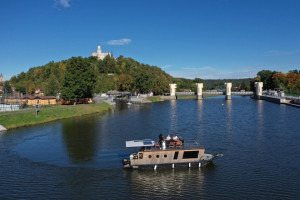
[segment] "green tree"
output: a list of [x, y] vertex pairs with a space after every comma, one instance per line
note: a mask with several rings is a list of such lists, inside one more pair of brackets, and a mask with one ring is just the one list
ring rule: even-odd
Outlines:
[[258, 78], [259, 76], [260, 78], [263, 83], [264, 90], [265, 89], [274, 89], [275, 87], [275, 85], [273, 81], [273, 75], [277, 73], [276, 71], [264, 70], [262, 70], [257, 73]]
[[245, 82], [247, 81], [243, 81], [240, 88], [242, 90], [249, 91], [250, 89], [250, 84], [248, 83]]
[[60, 87], [59, 81], [58, 81], [54, 75], [52, 75], [44, 85], [44, 87], [43, 87], [45, 95], [50, 96], [56, 96], [59, 91]]
[[86, 62], [89, 60], [88, 59], [79, 57], [73, 57], [67, 61], [66, 64], [65, 78], [64, 79], [62, 88], [61, 93], [61, 97], [65, 100], [77, 101], [80, 98], [91, 98], [93, 93], [94, 86], [96, 81], [96, 74], [95, 70], [91, 66], [90, 62]]
[[115, 89], [115, 85], [114, 76], [105, 74], [100, 74], [97, 79], [95, 86], [95, 93], [104, 93], [110, 90], [114, 90]]
[[122, 91], [131, 91], [133, 87], [133, 79], [130, 75], [126, 74], [121, 74], [116, 80], [116, 86], [117, 90]]
[[4, 93], [8, 94], [12, 94], [12, 90], [10, 85], [9, 82], [10, 81], [5, 81], [4, 84], [3, 89]]

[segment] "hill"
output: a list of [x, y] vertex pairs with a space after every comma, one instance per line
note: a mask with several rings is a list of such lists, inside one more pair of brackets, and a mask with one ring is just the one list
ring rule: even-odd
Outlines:
[[[83, 58], [81, 57], [73, 57], [69, 59], [58, 62], [54, 62], [52, 61], [45, 65], [31, 68], [26, 72], [23, 72], [15, 76], [10, 79], [10, 84], [14, 86], [18, 92], [33, 94], [37, 88], [42, 89], [45, 95], [55, 95], [58, 93], [65, 93], [72, 88], [74, 92], [78, 93], [80, 97], [89, 97], [92, 93], [106, 92], [110, 90], [128, 91], [140, 93], [147, 93], [151, 91], [155, 94], [162, 94], [169, 91], [169, 83], [173, 83], [173, 78], [168, 74], [156, 66], [152, 66], [138, 62], [131, 58], [127, 58], [120, 56], [116, 59], [107, 55], [103, 60], [98, 60], [94, 57]], [[86, 88], [82, 85], [92, 83], [86, 90], [91, 90], [86, 94], [82, 94], [81, 87]]]

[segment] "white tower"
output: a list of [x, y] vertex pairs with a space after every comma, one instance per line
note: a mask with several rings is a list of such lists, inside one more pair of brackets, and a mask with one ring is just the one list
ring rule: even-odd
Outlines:
[[226, 100], [230, 100], [231, 98], [231, 93], [232, 83], [225, 83], [225, 96], [226, 94], [225, 98]]
[[263, 82], [255, 82], [255, 85], [256, 91], [255, 93], [256, 97], [260, 98], [258, 97], [263, 95], [262, 94]]
[[200, 100], [203, 98], [202, 91], [203, 87], [203, 83], [196, 83], [197, 91], [197, 99]]
[[176, 99], [176, 92], [177, 84], [169, 84], [170, 88], [170, 97], [171, 97], [175, 99]]

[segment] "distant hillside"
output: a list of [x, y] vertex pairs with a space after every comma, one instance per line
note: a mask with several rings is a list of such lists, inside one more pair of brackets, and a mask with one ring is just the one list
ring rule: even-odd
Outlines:
[[[116, 59], [107, 55], [103, 60], [98, 60], [94, 57], [85, 58], [77, 57], [73, 57], [69, 59], [58, 62], [50, 62], [46, 65], [30, 68], [27, 72], [23, 72], [15, 76], [10, 79], [10, 84], [14, 86], [18, 92], [26, 93], [33, 94], [37, 88], [44, 90], [45, 95], [55, 95], [60, 92], [61, 92], [63, 87], [68, 85], [66, 82], [66, 74], [69, 76], [77, 74], [73, 79], [74, 84], [85, 76], [87, 76], [84, 69], [88, 69], [90, 77], [86, 77], [87, 80], [92, 77], [93, 86], [92, 91], [93, 93], [106, 92], [109, 90], [130, 91], [132, 92], [147, 93], [151, 91], [155, 94], [162, 94], [169, 91], [169, 83], [173, 83], [173, 77], [168, 74], [159, 68], [158, 67], [140, 63], [131, 58], [126, 58], [121, 56]], [[71, 67], [76, 65], [74, 69]]]

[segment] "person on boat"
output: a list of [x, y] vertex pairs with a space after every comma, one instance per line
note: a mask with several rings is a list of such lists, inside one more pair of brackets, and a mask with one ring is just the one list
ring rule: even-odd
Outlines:
[[159, 136], [159, 144], [162, 145], [163, 140], [164, 142], [164, 137], [161, 133]]
[[179, 139], [176, 135], [175, 133], [172, 139], [175, 141], [177, 141]]
[[171, 139], [170, 134], [168, 134], [167, 138], [166, 136], [166, 141], [170, 141], [172, 138]]

